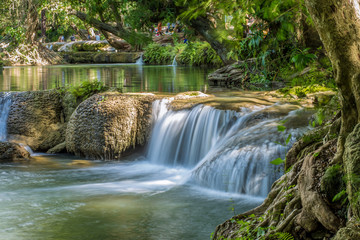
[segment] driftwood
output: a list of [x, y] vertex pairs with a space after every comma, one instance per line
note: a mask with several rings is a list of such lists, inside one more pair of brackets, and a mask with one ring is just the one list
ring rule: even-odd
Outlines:
[[245, 61], [239, 61], [233, 64], [225, 66], [217, 70], [208, 76], [208, 78], [210, 85], [215, 86], [232, 87], [230, 86], [239, 87], [245, 87], [246, 83], [249, 78], [249, 74], [259, 74], [260, 72], [255, 67], [255, 59], [249, 59]]

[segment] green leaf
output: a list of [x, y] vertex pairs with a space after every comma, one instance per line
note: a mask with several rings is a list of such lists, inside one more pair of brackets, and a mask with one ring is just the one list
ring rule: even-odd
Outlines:
[[335, 202], [341, 199], [345, 196], [347, 195], [346, 190], [343, 190], [341, 191], [333, 197], [332, 201]]
[[285, 162], [286, 161], [280, 158], [278, 158], [270, 162], [271, 164], [275, 165], [279, 165]]
[[291, 139], [292, 135], [290, 134], [289, 134], [285, 142], [285, 145], [288, 145]]
[[278, 131], [282, 132], [286, 130], [286, 127], [282, 125], [278, 125], [277, 127]]

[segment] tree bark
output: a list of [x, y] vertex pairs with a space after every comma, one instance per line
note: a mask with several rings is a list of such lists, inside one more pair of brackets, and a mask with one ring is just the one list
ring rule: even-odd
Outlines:
[[111, 33], [116, 36], [123, 39], [127, 42], [132, 45], [139, 44], [145, 44], [150, 42], [151, 38], [150, 37], [143, 34], [132, 31], [129, 31], [119, 25], [115, 27], [109, 24], [100, 21], [94, 18], [88, 17], [88, 15], [82, 12], [78, 11], [70, 13], [77, 17], [81, 20], [88, 23], [95, 28], [103, 32], [104, 31]]
[[37, 0], [28, 0], [28, 10], [26, 20], [26, 28], [27, 26], [26, 35], [26, 41], [28, 44], [32, 44], [36, 42], [37, 39], [36, 32], [39, 23], [38, 23], [37, 4]]
[[[344, 158], [345, 144], [347, 137], [353, 130], [356, 124], [358, 124], [360, 119], [360, 24], [360, 15], [359, 0], [345, 0], [341, 1], [335, 0], [305, 0], [306, 5], [311, 15], [318, 32], [332, 63], [338, 88], [339, 88], [342, 118], [341, 116], [341, 128], [338, 143], [338, 150], [334, 162], [343, 162], [346, 170], [347, 176], [351, 178], [360, 174], [358, 171], [360, 163], [360, 157], [353, 159]], [[351, 206], [356, 217], [360, 217], [360, 213], [355, 209], [359, 200], [354, 199], [358, 187], [354, 187], [354, 182], [350, 180], [347, 184], [347, 189]]]
[[196, 18], [191, 20], [190, 20], [187, 24], [197, 31], [211, 46], [216, 52], [219, 56], [224, 64], [227, 65], [232, 63], [236, 61], [230, 59], [228, 59], [227, 55], [229, 51], [227, 40], [223, 39], [217, 31], [215, 27], [211, 21], [203, 17], [200, 16]]
[[44, 8], [41, 12], [41, 31], [42, 37], [44, 37], [45, 39], [46, 35], [46, 11]]
[[71, 25], [70, 23], [71, 28], [77, 33], [82, 40], [88, 40], [87, 33], [87, 31], [86, 30], [82, 31], [84, 30], [78, 28], [73, 22]]

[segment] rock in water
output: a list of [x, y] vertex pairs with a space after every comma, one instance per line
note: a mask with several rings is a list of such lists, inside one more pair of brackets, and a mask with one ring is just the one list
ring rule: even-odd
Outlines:
[[77, 155], [93, 159], [118, 159], [125, 152], [133, 149], [138, 145], [143, 146], [148, 138], [151, 126], [151, 106], [155, 98], [150, 95], [125, 95], [117, 93], [106, 93], [102, 94], [97, 94], [82, 102], [73, 113], [68, 124], [66, 135], [66, 143], [67, 151]]
[[16, 143], [6, 142], [0, 142], [0, 162], [22, 161], [26, 161], [30, 159], [30, 153], [22, 146]]
[[29, 146], [35, 151], [46, 151], [62, 142], [64, 142], [65, 138], [63, 133], [65, 129], [64, 118], [62, 111], [62, 107], [61, 94], [54, 90], [49, 91], [33, 91], [13, 93], [12, 96], [12, 102], [7, 122], [8, 136], [11, 141], [20, 142]]

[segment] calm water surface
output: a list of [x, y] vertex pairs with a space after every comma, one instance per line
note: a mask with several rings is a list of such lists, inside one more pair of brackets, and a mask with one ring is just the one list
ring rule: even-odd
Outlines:
[[71, 166], [78, 158], [66, 155], [39, 155], [32, 164], [8, 164], [0, 166], [0, 239], [15, 240], [51, 239], [62, 240], [74, 239], [79, 240], [134, 239], [172, 240], [209, 239], [210, 235], [218, 224], [230, 217], [235, 213], [239, 213], [259, 205], [262, 199], [207, 190], [184, 183], [190, 173], [187, 169], [163, 167], [151, 164], [140, 157], [134, 162], [117, 163], [91, 162], [93, 166]]
[[119, 88], [126, 92], [166, 92], [173, 93], [198, 90], [205, 92], [208, 87], [206, 77], [212, 70], [203, 68], [172, 66], [158, 66], [127, 64], [85, 64], [83, 65], [67, 65], [45, 66], [5, 67], [2, 73], [0, 71], [0, 91], [15, 91], [44, 90], [73, 85], [74, 86], [78, 85], [83, 81], [103, 81], [107, 86]]

